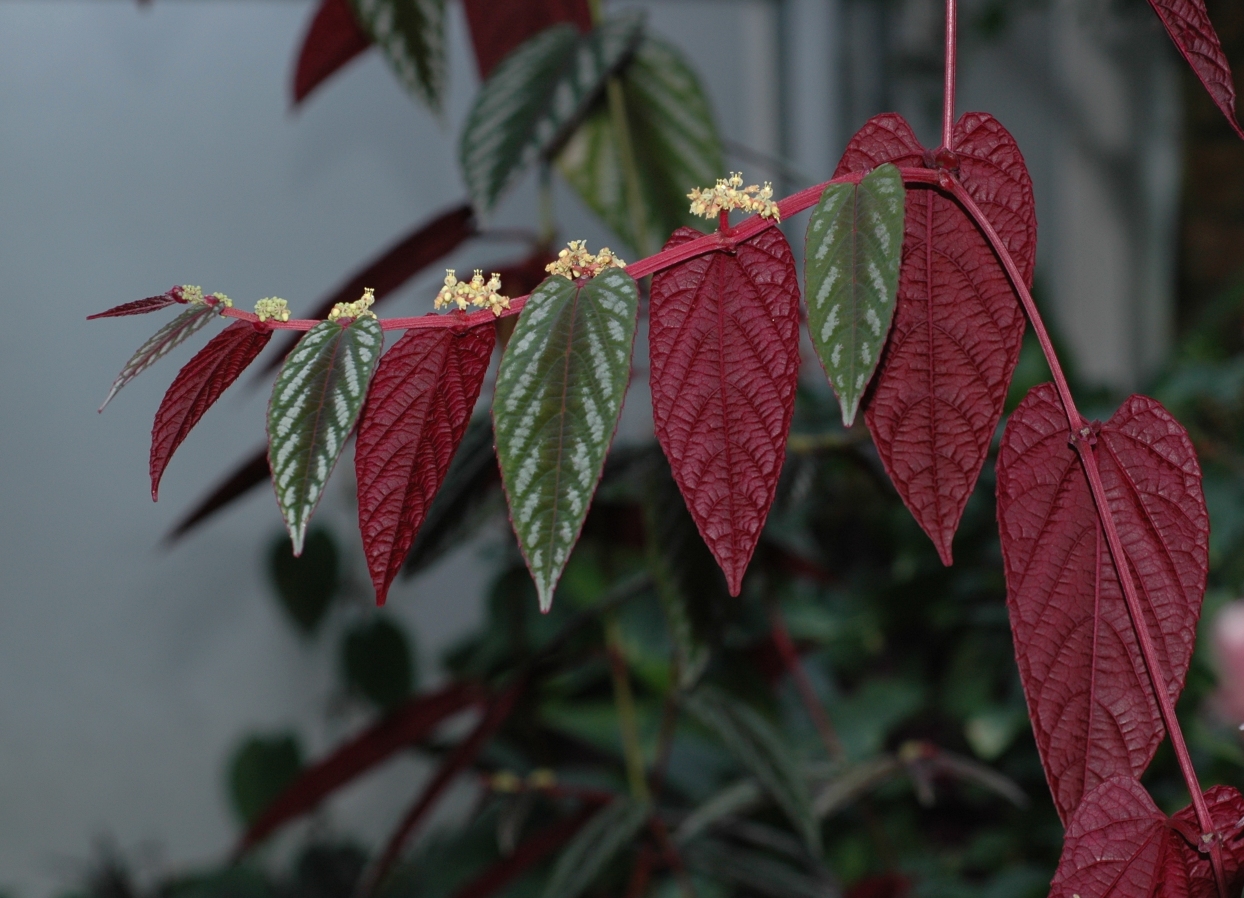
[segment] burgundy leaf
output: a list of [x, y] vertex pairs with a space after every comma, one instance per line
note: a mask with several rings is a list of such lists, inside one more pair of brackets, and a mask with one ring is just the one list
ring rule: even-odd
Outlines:
[[270, 469], [268, 461], [268, 448], [266, 443], [241, 463], [169, 531], [164, 540], [169, 543], [175, 542], [217, 511], [249, 492], [257, 486], [270, 481]]
[[265, 347], [272, 335], [272, 329], [237, 320], [215, 337], [183, 367], [166, 393], [156, 414], [152, 432], [150, 467], [153, 501], [157, 499], [158, 489], [162, 475], [172, 455], [205, 413]]
[[[779, 229], [768, 228], [736, 246], [734, 252], [714, 252], [692, 258], [655, 275], [650, 289], [650, 377], [655, 430], [680, 490], [700, 532], [726, 576], [731, 594], [736, 596], [773, 500], [784, 457], [799, 369], [799, 287], [790, 247]], [[666, 250], [704, 236], [690, 227], [679, 228], [666, 244]]]
[[[419, 227], [351, 277], [307, 315], [312, 319], [324, 319], [336, 303], [356, 301], [365, 288], [372, 288], [377, 305], [419, 272], [453, 250], [478, 232], [473, 212], [469, 203], [445, 211]], [[279, 353], [263, 367], [264, 372], [277, 368], [301, 335], [295, 332], [281, 345]]]
[[353, 59], [369, 48], [373, 42], [369, 34], [360, 27], [347, 0], [323, 0], [315, 12], [302, 43], [296, 65], [292, 89], [294, 106], [298, 105], [318, 86]]
[[[1055, 803], [1064, 821], [1070, 820], [1084, 793], [1113, 776], [1139, 777], [1151, 759], [1165, 731], [1081, 461], [1069, 444], [1066, 417], [1052, 384], [1035, 386], [1009, 419], [997, 461], [998, 517], [1016, 654], [1036, 738]], [[1209, 525], [1194, 448], [1182, 427], [1155, 400], [1133, 395], [1106, 424], [1095, 424], [1097, 463], [1173, 704], [1182, 690], [1191, 656], [1207, 573]]]
[[595, 812], [596, 807], [589, 807], [572, 816], [544, 828], [517, 846], [513, 852], [495, 863], [457, 892], [453, 898], [486, 898], [501, 891], [528, 869], [567, 843]]
[[383, 356], [373, 380], [359, 427], [355, 460], [358, 486], [359, 524], [378, 604], [383, 605], [390, 585], [397, 575], [465, 433], [485, 376], [496, 339], [494, 328], [485, 326], [459, 331], [445, 328], [410, 330]]
[[[1051, 898], [1214, 898], [1219, 892], [1207, 857], [1188, 844], [1200, 831], [1191, 808], [1181, 811], [1173, 820], [1164, 816], [1138, 781], [1124, 775], [1106, 780], [1085, 795], [1067, 830], [1062, 857], [1051, 886]], [[1236, 790], [1219, 786], [1205, 793], [1216, 830], [1225, 837], [1223, 857], [1230, 894], [1238, 894], [1243, 884], [1238, 844], [1239, 822], [1244, 813], [1244, 800]]]
[[1217, 34], [1210, 20], [1204, 0], [1148, 0], [1178, 49], [1237, 134], [1244, 139], [1244, 133], [1235, 115], [1236, 94], [1231, 70]]
[[235, 857], [240, 857], [285, 823], [313, 809], [326, 797], [361, 774], [371, 769], [405, 747], [425, 739], [442, 721], [481, 699], [480, 690], [475, 685], [458, 682], [437, 691], [412, 698], [323, 760], [304, 771], [260, 816], [243, 835], [235, 849]]
[[162, 295], [149, 297], [119, 305], [102, 312], [88, 316], [87, 320], [143, 314], [161, 309], [177, 303], [177, 299], [172, 296], [171, 291]]
[[[952, 563], [952, 539], [994, 436], [1021, 345], [1025, 323], [1021, 308], [1005, 272], [983, 234], [952, 198], [929, 186], [911, 185], [907, 192], [904, 246], [894, 323], [871, 396], [866, 399], [866, 420], [882, 461], [905, 504], [934, 543], [944, 564]], [[997, 121], [982, 113], [967, 113], [955, 125], [952, 145], [961, 181], [999, 233], [1030, 287], [1035, 259], [1036, 225], [1031, 183], [1017, 145]], [[934, 163], [900, 115], [875, 116], [852, 139], [834, 175], [869, 170], [887, 161], [901, 166], [928, 166]]]
[[499, 62], [514, 49], [543, 30], [560, 23], [571, 23], [584, 33], [592, 29], [592, 18], [587, 0], [464, 0], [465, 10], [481, 78], [486, 79]]

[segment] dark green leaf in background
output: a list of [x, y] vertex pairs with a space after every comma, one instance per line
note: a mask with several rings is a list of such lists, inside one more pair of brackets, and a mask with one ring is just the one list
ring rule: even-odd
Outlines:
[[234, 754], [228, 769], [229, 793], [234, 809], [244, 823], [250, 823], [296, 778], [303, 768], [302, 752], [296, 737], [291, 734], [280, 734], [268, 737], [253, 736], [245, 740]]
[[405, 87], [436, 112], [441, 111], [445, 90], [446, 76], [445, 29], [445, 0], [349, 0], [355, 15], [379, 47]]
[[340, 587], [339, 555], [336, 543], [328, 531], [318, 527], [307, 533], [302, 556], [294, 557], [288, 537], [281, 535], [274, 540], [269, 553], [269, 570], [280, 602], [298, 628], [308, 636], [317, 630]]
[[620, 268], [609, 268], [583, 285], [561, 277], [549, 277], [528, 299], [500, 365], [493, 407], [497, 453], [515, 533], [536, 584], [542, 611], [551, 607], [554, 589], [582, 527], [617, 424], [630, 374], [630, 360], [637, 319], [638, 293], [635, 281]]
[[838, 395], [845, 425], [851, 426], [865, 390], [877, 366], [894, 314], [903, 239], [905, 190], [898, 167], [888, 163], [875, 168], [857, 185], [846, 183], [828, 185], [809, 219], [806, 242], [805, 271], [809, 334], [823, 366]]
[[608, 863], [623, 849], [634, 840], [644, 826], [651, 809], [649, 805], [620, 795], [599, 811], [579, 830], [560, 856], [541, 894], [541, 898], [576, 898], [585, 891]]
[[467, 187], [477, 210], [487, 213], [524, 168], [540, 156], [556, 152], [603, 89], [606, 79], [628, 61], [643, 35], [643, 14], [633, 13], [608, 20], [588, 34], [581, 34], [571, 25], [559, 25], [541, 32], [505, 58], [484, 83], [470, 112], [461, 137], [459, 155]]
[[382, 710], [388, 710], [399, 704], [411, 694], [415, 685], [415, 667], [411, 650], [406, 635], [401, 628], [383, 617], [377, 617], [354, 627], [344, 635], [341, 647], [341, 664], [344, 678], [349, 688], [356, 691]]

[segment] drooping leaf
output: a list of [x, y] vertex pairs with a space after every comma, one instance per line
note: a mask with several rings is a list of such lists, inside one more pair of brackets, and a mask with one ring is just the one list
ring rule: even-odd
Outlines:
[[382, 617], [358, 624], [346, 633], [341, 643], [341, 667], [346, 685], [382, 710], [390, 710], [403, 702], [414, 689], [416, 668], [409, 643], [403, 630], [389, 620]]
[[501, 891], [528, 869], [564, 845], [578, 832], [591, 816], [595, 808], [589, 808], [546, 827], [519, 844], [512, 853], [498, 861], [454, 894], [454, 898], [487, 898]]
[[[933, 188], [913, 185], [907, 189], [903, 256], [894, 324], [864, 415], [885, 468], [909, 510], [934, 543], [944, 564], [952, 563], [951, 542], [997, 428], [1012, 373], [1018, 361], [1025, 324], [1021, 308], [1005, 272], [978, 228], [952, 199]], [[1015, 140], [990, 115], [968, 112], [955, 125], [952, 142], [961, 181], [999, 233], [1030, 287], [1035, 259], [1036, 223], [1031, 182]], [[870, 170], [888, 161], [902, 167], [933, 163], [903, 118], [889, 114], [873, 118], [852, 139], [834, 175]]]
[[235, 857], [244, 854], [285, 823], [315, 808], [323, 799], [360, 775], [374, 768], [400, 750], [427, 738], [442, 721], [480, 700], [479, 688], [459, 681], [437, 691], [414, 697], [380, 721], [337, 749], [327, 757], [308, 768], [277, 797], [251, 825], [234, 850]]
[[541, 898], [578, 898], [592, 883], [609, 862], [634, 840], [644, 827], [651, 812], [650, 805], [619, 795], [593, 816], [570, 841], [556, 863], [541, 894]]
[[347, 324], [325, 320], [308, 331], [285, 361], [278, 376], [268, 411], [269, 457], [277, 499], [292, 540], [295, 556], [301, 553], [306, 527], [359, 413], [384, 342], [381, 327], [375, 318], [358, 318]]
[[588, 32], [592, 25], [590, 9], [586, 0], [510, 0], [503, 2], [496, 0], [464, 0], [465, 13], [481, 78], [486, 79], [505, 56], [535, 35], [552, 26], [562, 23], [574, 25], [581, 32]]
[[609, 19], [589, 33], [580, 35], [572, 25], [558, 25], [543, 31], [506, 57], [482, 86], [463, 129], [459, 154], [466, 183], [476, 208], [487, 213], [525, 167], [542, 155], [552, 155], [562, 144], [601, 91], [606, 79], [628, 61], [643, 34], [643, 16], [636, 13]]
[[[477, 232], [473, 209], [468, 203], [444, 211], [422, 224], [352, 276], [329, 295], [306, 316], [312, 319], [324, 319], [337, 303], [355, 301], [366, 288], [372, 289], [377, 307], [417, 273], [451, 252]], [[280, 347], [278, 354], [262, 369], [266, 372], [276, 368], [298, 340], [297, 334], [292, 334]]]
[[167, 293], [125, 303], [111, 308], [106, 311], [87, 316], [87, 321], [101, 318], [118, 317], [149, 313], [172, 305], [178, 302], [170, 293]]
[[627, 128], [638, 171], [646, 232], [641, 239], [635, 234], [619, 140], [607, 100], [603, 96], [557, 157], [558, 169], [592, 209], [633, 248], [654, 247], [678, 227], [696, 223], [689, 212], [686, 194], [691, 185], [710, 184], [724, 171], [723, 153], [710, 106], [694, 70], [675, 47], [652, 35], [645, 35], [620, 78], [625, 101]]
[[194, 303], [145, 342], [128, 360], [114, 381], [106, 398], [99, 408], [100, 413], [121, 389], [136, 377], [177, 346], [184, 342], [217, 315], [215, 306], [205, 303]]
[[444, 480], [475, 406], [495, 343], [495, 330], [486, 326], [459, 332], [446, 328], [410, 330], [381, 358], [360, 423], [355, 458], [358, 485], [359, 525], [378, 604], [384, 604], [390, 584], [397, 575], [436, 494]]
[[[1051, 887], [1050, 898], [1214, 898], [1219, 894], [1209, 862], [1187, 843], [1187, 837], [1196, 838], [1200, 831], [1190, 807], [1170, 820], [1161, 812], [1142, 786], [1131, 777], [1121, 776], [1106, 780], [1087, 793], [1068, 826], [1062, 856]], [[1220, 786], [1205, 793], [1212, 821], [1225, 838], [1223, 856], [1230, 894], [1237, 894], [1244, 885], [1236, 839], [1244, 813], [1244, 800], [1236, 790]]]
[[401, 82], [409, 91], [435, 111], [440, 112], [443, 102], [446, 80], [445, 21], [445, 0], [348, 0], [358, 22], [380, 48]]
[[238, 747], [229, 764], [229, 794], [235, 811], [243, 823], [250, 824], [261, 814], [266, 806], [298, 777], [303, 767], [302, 753], [297, 738], [291, 733], [268, 737], [256, 736], [248, 738]]
[[809, 219], [805, 260], [805, 276], [809, 334], [821, 362], [839, 398], [845, 426], [851, 427], [865, 390], [876, 369], [894, 314], [904, 232], [904, 189], [900, 172], [889, 162], [875, 169], [858, 184], [845, 183], [828, 185]]
[[322, 0], [313, 15], [301, 45], [296, 63], [292, 87], [293, 106], [297, 106], [314, 90], [349, 62], [373, 45], [372, 38], [360, 25], [348, 0]]
[[585, 284], [551, 276], [528, 299], [500, 365], [493, 407], [497, 454], [514, 530], [537, 587], [541, 610], [551, 607], [554, 589], [583, 525], [617, 423], [630, 374], [630, 359], [637, 321], [638, 293], [635, 281], [620, 268], [608, 268]]
[[1235, 114], [1236, 96], [1233, 78], [1226, 55], [1208, 14], [1204, 0], [1148, 0], [1176, 46], [1236, 133], [1244, 139], [1244, 133]]
[[341, 588], [340, 554], [335, 541], [329, 531], [319, 526], [308, 531], [301, 556], [294, 556], [288, 539], [279, 536], [273, 540], [268, 557], [268, 571], [282, 607], [300, 631], [308, 637], [316, 632]]
[[[1017, 659], [1037, 742], [1056, 805], [1065, 822], [1071, 818], [1084, 793], [1112, 776], [1140, 777], [1165, 733], [1115, 569], [1079, 457], [1069, 444], [1067, 421], [1052, 384], [1034, 387], [1009, 419], [997, 462], [999, 525]], [[1209, 525], [1195, 452], [1183, 428], [1155, 400], [1133, 395], [1106, 424], [1095, 425], [1097, 461], [1172, 703], [1182, 691], [1191, 656], [1207, 574]]]
[[256, 450], [219, 483], [171, 529], [165, 538], [166, 542], [175, 542], [207, 518], [261, 484], [270, 481], [270, 472], [266, 444]]
[[[793, 411], [799, 364], [799, 287], [791, 249], [778, 228], [768, 228], [736, 246], [734, 253], [712, 252], [678, 264], [653, 276], [650, 308], [650, 376], [655, 431], [698, 530], [724, 572], [732, 595], [737, 595], [776, 492]], [[692, 228], [679, 228], [665, 245], [667, 249], [704, 236]]]
[[266, 346], [272, 335], [271, 329], [254, 325], [248, 322], [236, 321], [215, 337], [183, 367], [166, 393], [156, 414], [152, 432], [150, 467], [152, 498], [156, 500], [162, 475], [172, 455], [206, 412]]
[[730, 752], [756, 779], [787, 816], [799, 834], [816, 855], [820, 849], [820, 833], [805, 779], [797, 761], [791, 754], [783, 737], [772, 724], [751, 708], [714, 689], [702, 687], [686, 697], [686, 707], [703, 725], [715, 733]]

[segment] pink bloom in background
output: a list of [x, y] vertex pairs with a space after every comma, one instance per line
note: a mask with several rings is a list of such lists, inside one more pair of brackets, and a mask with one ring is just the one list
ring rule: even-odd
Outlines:
[[1216, 616], [1213, 626], [1213, 647], [1219, 674], [1219, 689], [1214, 699], [1215, 708], [1219, 714], [1234, 724], [1244, 725], [1244, 600], [1237, 600], [1222, 608]]

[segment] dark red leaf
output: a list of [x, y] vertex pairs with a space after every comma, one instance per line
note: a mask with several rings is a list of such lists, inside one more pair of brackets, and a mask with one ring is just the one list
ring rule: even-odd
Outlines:
[[[1050, 898], [1215, 898], [1219, 893], [1207, 857], [1188, 844], [1187, 836], [1195, 837], [1200, 831], [1190, 807], [1170, 820], [1158, 809], [1142, 786], [1131, 777], [1115, 777], [1103, 782], [1086, 795], [1068, 827], [1062, 856], [1051, 887]], [[1230, 894], [1238, 894], [1243, 883], [1237, 840], [1240, 819], [1244, 814], [1244, 800], [1236, 790], [1218, 786], [1206, 793], [1214, 826], [1226, 839], [1223, 854]]]
[[409, 330], [382, 358], [372, 383], [359, 427], [355, 457], [360, 529], [378, 604], [383, 605], [390, 585], [397, 575], [432, 502], [443, 481], [471, 417], [496, 340], [493, 327], [478, 327], [459, 332], [444, 328]]
[[[866, 399], [866, 421], [885, 467], [907, 507], [934, 543], [944, 564], [951, 564], [953, 536], [997, 428], [1011, 376], [1018, 359], [1025, 323], [1021, 308], [1005, 272], [982, 233], [953, 199], [928, 186], [911, 185], [907, 192], [904, 246], [894, 323], [871, 396]], [[1029, 287], [1035, 259], [1036, 223], [1031, 183], [1018, 147], [1003, 127], [987, 114], [968, 113], [957, 122], [952, 139], [961, 181], [1002, 237]], [[903, 167], [929, 165], [932, 160], [901, 116], [890, 114], [872, 118], [852, 139], [835, 174], [869, 170], [887, 161]]]
[[162, 475], [172, 455], [204, 414], [266, 346], [272, 335], [272, 329], [237, 320], [216, 336], [183, 367], [166, 393], [156, 414], [152, 432], [150, 467], [153, 500], [157, 500], [158, 488]]
[[302, 43], [296, 65], [292, 89], [294, 106], [298, 105], [319, 85], [372, 45], [373, 41], [368, 33], [360, 27], [347, 0], [323, 0], [315, 12]]
[[[1070, 820], [1084, 793], [1115, 775], [1141, 776], [1165, 732], [1082, 464], [1069, 444], [1067, 420], [1052, 384], [1035, 386], [1009, 419], [997, 462], [998, 518], [1017, 659], [1038, 746], [1056, 804], [1064, 821]], [[1095, 455], [1173, 704], [1182, 690], [1192, 652], [1207, 573], [1209, 525], [1194, 448], [1182, 427], [1155, 400], [1133, 395], [1105, 425], [1096, 425]]]
[[1217, 34], [1209, 18], [1204, 0], [1149, 0], [1151, 5], [1163, 23], [1172, 40], [1237, 134], [1244, 138], [1244, 133], [1235, 115], [1236, 94], [1231, 70]]
[[245, 832], [235, 849], [235, 857], [240, 857], [285, 823], [315, 808], [325, 797], [402, 749], [426, 738], [442, 721], [481, 699], [480, 688], [468, 683], [454, 683], [438, 691], [414, 697], [324, 759], [306, 770], [275, 800]]
[[166, 542], [174, 542], [216, 512], [252, 490], [259, 485], [270, 481], [270, 469], [268, 461], [268, 448], [266, 443], [239, 465], [210, 492], [207, 496], [173, 527], [166, 537]]
[[[768, 228], [736, 246], [735, 252], [714, 252], [692, 258], [655, 275], [650, 289], [650, 377], [655, 430], [680, 490], [700, 532], [726, 576], [732, 596], [737, 595], [773, 499], [784, 458], [799, 369], [799, 288], [790, 246], [777, 228]], [[693, 228], [679, 228], [665, 245], [668, 249], [704, 236]]]
[[178, 302], [169, 292], [158, 296], [153, 296], [119, 305], [102, 312], [88, 316], [87, 320], [143, 314], [165, 308]]
[[589, 807], [570, 817], [564, 819], [541, 830], [519, 845], [508, 857], [502, 858], [457, 892], [453, 898], [486, 898], [502, 890], [528, 869], [567, 843], [595, 812], [596, 807]]
[[[419, 227], [351, 277], [306, 316], [312, 319], [325, 319], [335, 304], [357, 300], [365, 288], [372, 288], [377, 305], [421, 270], [449, 253], [478, 232], [472, 208], [467, 203], [445, 211]], [[278, 366], [301, 335], [295, 332], [281, 345], [279, 354], [264, 366], [264, 371], [271, 371]]]
[[464, 6], [481, 77], [486, 78], [503, 58], [531, 37], [556, 24], [571, 23], [584, 33], [592, 28], [591, 15], [587, 0], [464, 0]]

